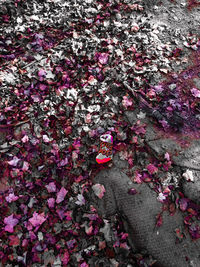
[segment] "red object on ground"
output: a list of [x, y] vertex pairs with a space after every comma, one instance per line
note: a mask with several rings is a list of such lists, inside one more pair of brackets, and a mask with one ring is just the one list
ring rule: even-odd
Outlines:
[[112, 158], [113, 139], [113, 137], [112, 136], [108, 134], [105, 134], [100, 137], [100, 148], [98, 152], [98, 154], [96, 158], [97, 163], [101, 164], [110, 161]]

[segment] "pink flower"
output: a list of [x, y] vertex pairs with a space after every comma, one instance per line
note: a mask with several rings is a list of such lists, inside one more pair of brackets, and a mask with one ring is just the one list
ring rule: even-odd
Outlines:
[[151, 174], [156, 174], [154, 173], [158, 172], [158, 168], [153, 165], [154, 164], [149, 164], [147, 167], [148, 172]]
[[59, 151], [58, 144], [53, 144], [52, 147], [54, 148], [51, 149], [51, 153], [56, 156], [59, 157]]
[[66, 220], [70, 221], [71, 219], [72, 221], [72, 211], [67, 211], [66, 213], [65, 211]]
[[129, 249], [131, 248], [127, 245], [127, 242], [122, 242], [124, 243], [120, 243], [120, 248]]
[[44, 187], [46, 187], [48, 192], [50, 193], [51, 192], [56, 192], [56, 186], [54, 182], [50, 182], [49, 184]]
[[24, 239], [22, 242], [22, 247], [28, 246], [28, 242], [29, 243], [27, 239]]
[[5, 198], [8, 203], [10, 203], [14, 201], [18, 200], [19, 197], [14, 195], [14, 193], [11, 193]]
[[140, 124], [140, 120], [138, 120], [137, 123], [137, 125], [133, 127], [133, 129], [137, 135], [144, 134], [146, 133], [146, 128], [145, 130], [146, 125], [145, 124], [141, 125]]
[[40, 226], [46, 219], [44, 216], [44, 212], [40, 214], [39, 214], [36, 212], [34, 212], [33, 216], [30, 220], [29, 218], [29, 221], [32, 225], [36, 227], [36, 226]]
[[108, 56], [110, 56], [106, 53], [102, 53], [100, 54], [98, 59], [101, 64], [107, 64], [108, 60]]
[[9, 245], [12, 246], [19, 246], [20, 242], [20, 240], [18, 236], [12, 235], [10, 236], [9, 237], [9, 241], [10, 239]]
[[55, 203], [55, 199], [54, 198], [50, 198], [47, 200], [49, 208], [54, 208]]
[[5, 218], [4, 219], [4, 223], [6, 224], [5, 229], [5, 231], [12, 233], [14, 232], [14, 226], [16, 226], [19, 221], [18, 219], [13, 218], [13, 214]]
[[104, 186], [100, 184], [96, 184], [92, 186], [92, 188], [94, 192], [94, 193], [98, 198], [102, 199], [104, 195], [105, 191], [106, 191]]
[[62, 202], [64, 199], [68, 191], [63, 187], [62, 187], [58, 193], [57, 196], [56, 203], [58, 203], [58, 204]]

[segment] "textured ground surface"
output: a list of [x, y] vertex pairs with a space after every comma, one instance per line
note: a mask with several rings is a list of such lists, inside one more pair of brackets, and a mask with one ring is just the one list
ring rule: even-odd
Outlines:
[[[95, 179], [93, 183], [99, 183], [105, 186], [106, 192], [102, 200], [97, 201], [96, 205], [102, 215], [108, 218], [117, 212], [122, 215], [127, 232], [129, 233], [130, 243], [133, 249], [146, 249], [151, 256], [158, 261], [156, 266], [170, 267], [183, 266], [193, 266], [198, 267], [200, 260], [200, 240], [191, 242], [191, 238], [184, 226], [183, 219], [183, 215], [180, 210], [177, 209], [173, 216], [168, 210], [162, 211], [162, 204], [158, 202], [156, 193], [146, 184], [141, 184], [131, 183], [129, 178], [121, 169], [115, 166], [109, 170], [100, 172]], [[156, 216], [162, 212], [162, 224], [160, 227], [156, 227]], [[178, 228], [184, 236], [179, 244], [176, 234], [175, 233]], [[134, 195], [128, 194], [128, 191], [133, 188], [138, 192]], [[122, 167], [116, 158], [115, 165]]]
[[[104, 185], [106, 189], [105, 197], [97, 202], [100, 212], [107, 218], [117, 212], [123, 215], [124, 224], [131, 240], [130, 243], [133, 249], [140, 248], [146, 249], [157, 261], [158, 266], [168, 267], [175, 266], [194, 266], [196, 267], [200, 265], [200, 240], [192, 241], [187, 229], [184, 224], [184, 213], [177, 208], [173, 216], [168, 209], [162, 213], [162, 225], [159, 227], [155, 227], [157, 215], [161, 213], [162, 207], [157, 198], [158, 196], [148, 184], [139, 184], [135, 183], [131, 184], [130, 179], [123, 173], [131, 173], [127, 171], [128, 167], [125, 161], [121, 161], [119, 156], [116, 156], [113, 164], [108, 171], [101, 171], [95, 179], [93, 183], [99, 183]], [[141, 121], [147, 125], [144, 141], [146, 145], [146, 152], [151, 153], [158, 159], [164, 159], [166, 152], [170, 152], [172, 163], [174, 169], [169, 171], [171, 177], [177, 175], [179, 190], [184, 193], [185, 197], [193, 200], [195, 204], [200, 204], [200, 142], [197, 134], [199, 130], [187, 132], [187, 131], [166, 133], [156, 128], [148, 118], [142, 118]], [[181, 5], [174, 5], [170, 7], [166, 1], [162, 1], [165, 5], [154, 7], [155, 13], [151, 21], [160, 25], [170, 25], [177, 34], [181, 32], [180, 38], [175, 37], [164, 31], [162, 36], [165, 41], [171, 42], [174, 37], [175, 42], [180, 42], [181, 37], [184, 38], [184, 34], [191, 32], [199, 34], [199, 24], [196, 19], [198, 11], [186, 12], [182, 9], [186, 3], [183, 1]], [[167, 81], [163, 78], [163, 83], [176, 87], [180, 82], [188, 66], [192, 65], [186, 52], [183, 62], [174, 62], [173, 69], [178, 75], [176, 80]], [[125, 114], [132, 125], [138, 120], [139, 111], [127, 111]], [[190, 170], [193, 175], [193, 182], [185, 180], [182, 175], [186, 170]], [[195, 76], [190, 78], [199, 89], [199, 77]], [[179, 243], [176, 233], [178, 228], [184, 237]], [[133, 187], [138, 193], [134, 195], [129, 195], [128, 190]], [[192, 67], [193, 71], [199, 73], [198, 61], [196, 66]], [[184, 78], [182, 84], [186, 86], [188, 78]], [[134, 164], [138, 164], [136, 155]], [[157, 82], [157, 74], [153, 77]], [[134, 166], [136, 170], [138, 166]], [[124, 172], [120, 170], [122, 168]]]

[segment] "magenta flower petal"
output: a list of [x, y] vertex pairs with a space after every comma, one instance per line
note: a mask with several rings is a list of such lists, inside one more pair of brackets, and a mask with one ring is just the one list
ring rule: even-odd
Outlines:
[[166, 151], [165, 156], [164, 158], [168, 161], [170, 161], [170, 156], [168, 152], [167, 153]]
[[4, 223], [6, 224], [5, 229], [5, 231], [12, 233], [14, 232], [14, 226], [16, 226], [19, 221], [18, 219], [13, 218], [13, 214], [9, 216], [4, 218]]
[[194, 97], [200, 98], [200, 90], [196, 89], [198, 88], [193, 88], [192, 87], [191, 92]]
[[65, 252], [62, 258], [63, 265], [64, 263], [65, 265], [68, 264], [69, 260], [70, 260], [70, 256], [67, 250], [65, 250]]
[[33, 216], [30, 220], [29, 218], [29, 221], [32, 225], [36, 227], [36, 226], [40, 226], [46, 219], [44, 216], [44, 212], [40, 214], [39, 214], [36, 212], [34, 212]]
[[100, 54], [98, 59], [101, 64], [107, 64], [109, 55], [106, 53], [102, 53]]
[[25, 136], [21, 139], [23, 143], [25, 143], [29, 141], [29, 137], [27, 135], [23, 135]]
[[55, 203], [55, 199], [54, 198], [50, 198], [47, 200], [49, 208], [54, 208]]
[[10, 203], [14, 201], [18, 200], [19, 197], [17, 195], [16, 197], [14, 193], [11, 193], [5, 198], [8, 203]]
[[44, 187], [46, 187], [48, 192], [50, 193], [51, 192], [56, 192], [56, 186], [54, 182], [50, 182], [49, 184]]
[[12, 160], [7, 162], [9, 163], [8, 164], [12, 166], [16, 167], [18, 163], [20, 160], [20, 159], [15, 156], [14, 156]]
[[58, 191], [56, 202], [57, 203], [59, 204], [60, 203], [63, 201], [68, 191], [67, 191], [63, 186], [59, 192]]
[[42, 69], [41, 68], [38, 72], [38, 76], [41, 77], [45, 77], [46, 75], [46, 71]]
[[24, 161], [22, 169], [23, 171], [27, 171], [29, 168], [29, 163], [25, 161]]

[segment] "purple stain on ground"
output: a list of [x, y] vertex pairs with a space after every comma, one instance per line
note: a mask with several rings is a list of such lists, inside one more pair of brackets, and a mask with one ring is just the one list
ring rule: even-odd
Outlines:
[[[200, 89], [197, 89], [193, 83], [193, 79], [198, 77], [200, 72], [200, 68], [199, 61], [195, 62], [195, 59], [200, 57], [200, 51], [195, 51], [197, 52], [193, 52], [193, 66], [191, 66], [186, 70], [182, 71], [180, 74], [172, 75], [174, 74], [169, 74], [166, 80], [158, 85], [148, 89], [150, 90], [154, 89], [157, 94], [158, 101], [155, 107], [152, 107], [152, 104], [145, 100], [142, 102], [141, 107], [148, 110], [151, 116], [158, 121], [164, 130], [166, 135], [168, 133], [173, 133], [174, 131], [182, 133], [187, 134], [197, 139], [200, 135], [199, 131], [200, 125], [200, 119], [198, 115], [200, 111], [199, 102]], [[163, 124], [164, 121], [167, 124]]]

